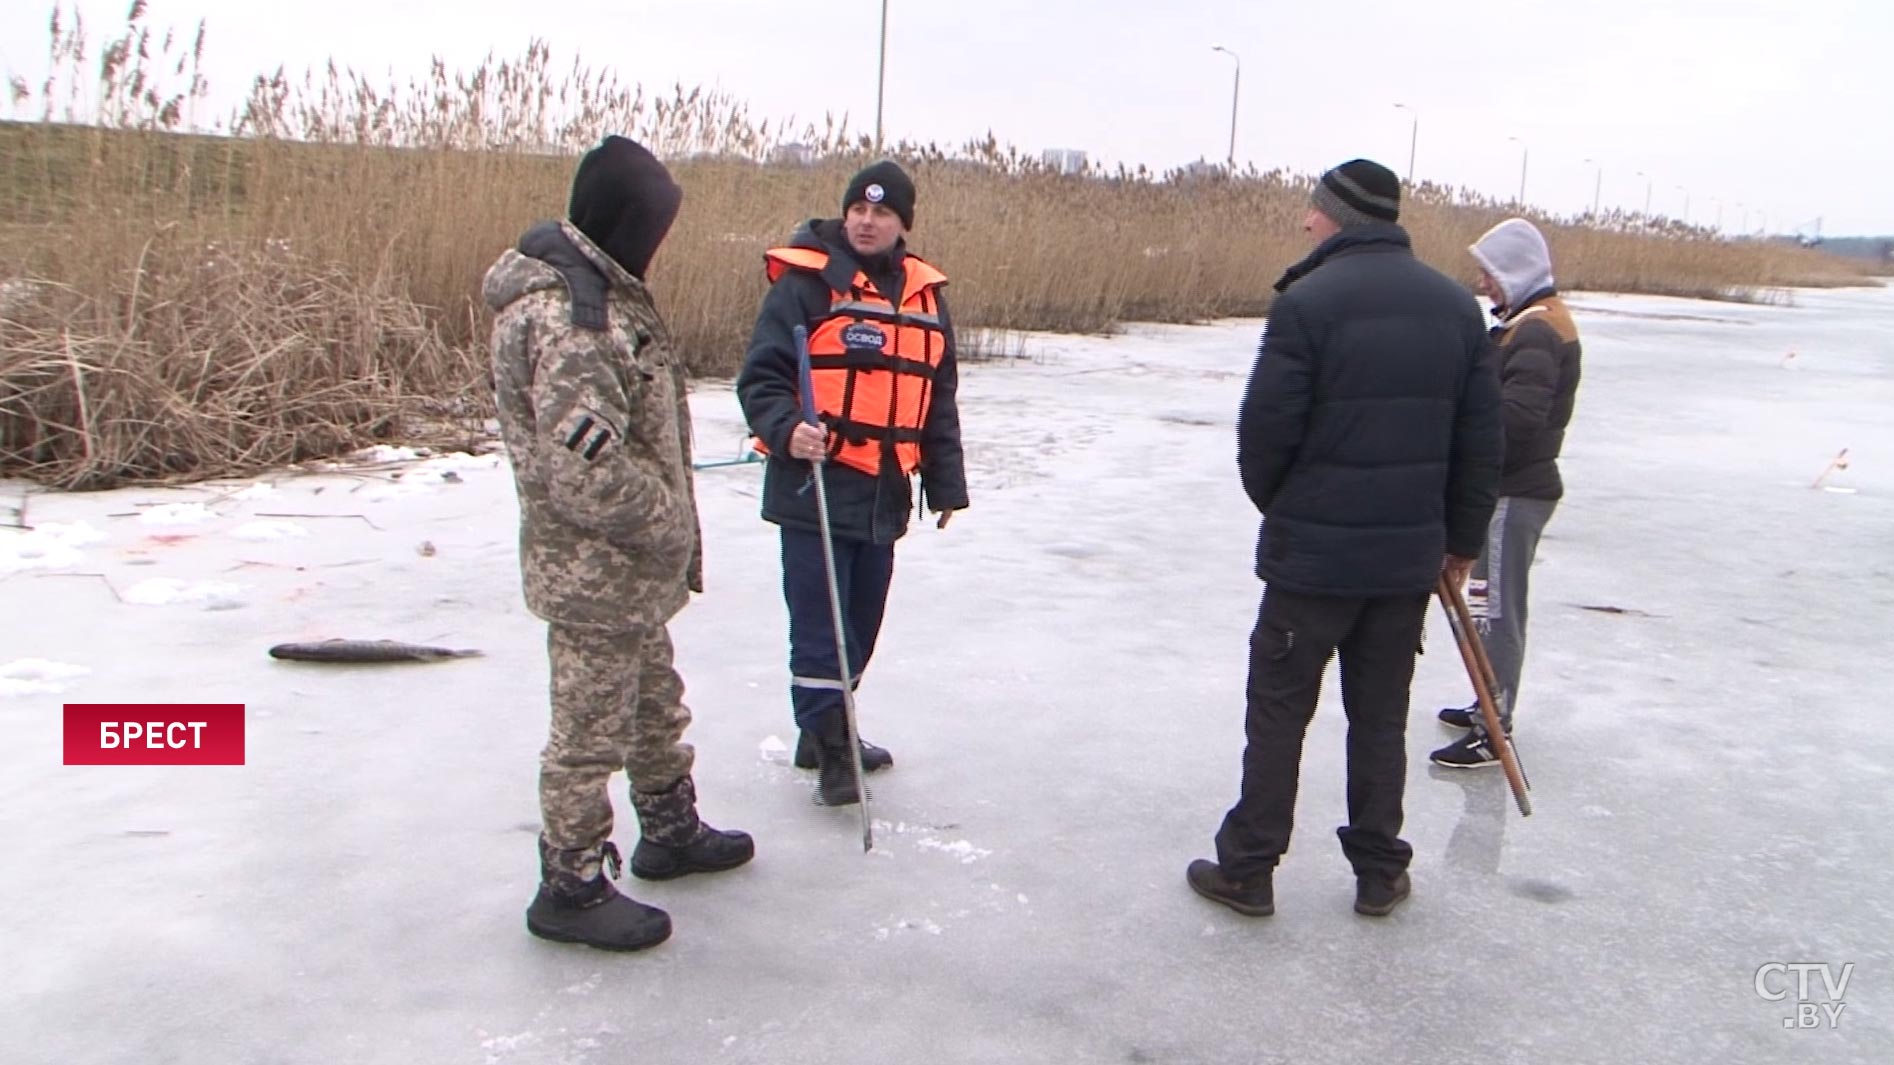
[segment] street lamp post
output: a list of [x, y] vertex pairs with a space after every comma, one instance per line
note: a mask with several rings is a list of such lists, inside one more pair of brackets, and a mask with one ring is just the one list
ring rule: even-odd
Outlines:
[[1595, 222], [1598, 218], [1600, 209], [1602, 185], [1602, 165], [1591, 159], [1585, 159], [1585, 163], [1593, 165], [1596, 170], [1594, 201], [1592, 209], [1592, 217]]
[[1407, 184], [1411, 188], [1413, 184], [1414, 164], [1418, 130], [1418, 111], [1402, 103], [1398, 103], [1393, 106], [1401, 110], [1407, 110], [1410, 114], [1411, 120], [1410, 152], [1407, 171]]
[[886, 65], [888, 0], [882, 0], [881, 9], [880, 47], [877, 98], [875, 148], [877, 154], [881, 151], [883, 139], [883, 105], [885, 97], [885, 75]]
[[1681, 220], [1687, 224], [1689, 220], [1690, 210], [1690, 200], [1689, 189], [1679, 184], [1676, 189], [1684, 194], [1684, 202], [1682, 218]]
[[1228, 165], [1234, 173], [1234, 149], [1237, 125], [1237, 111], [1240, 88], [1240, 79], [1241, 63], [1240, 58], [1235, 52], [1220, 45], [1213, 46], [1213, 51], [1221, 52], [1230, 56], [1235, 62], [1235, 73], [1233, 81], [1230, 133], [1228, 155]]
[[1523, 208], [1525, 202], [1525, 195], [1527, 171], [1527, 166], [1529, 158], [1529, 150], [1526, 144], [1521, 138], [1514, 136], [1507, 140], [1520, 143], [1522, 150], [1522, 158], [1520, 184], [1516, 203]]
[[1652, 189], [1653, 187], [1653, 180], [1644, 172], [1639, 171], [1635, 176], [1645, 177], [1647, 181], [1647, 192], [1643, 214], [1647, 221], [1650, 217]]

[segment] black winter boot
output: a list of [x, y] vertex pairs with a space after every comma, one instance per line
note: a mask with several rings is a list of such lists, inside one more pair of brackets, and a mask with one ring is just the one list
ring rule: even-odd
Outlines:
[[860, 788], [847, 738], [847, 723], [841, 711], [829, 715], [813, 729], [818, 763], [818, 781], [814, 799], [816, 804], [826, 806], [844, 806], [858, 804], [861, 800]]
[[[801, 730], [794, 758], [794, 766], [804, 769], [819, 768], [819, 742], [810, 730]], [[863, 739], [860, 743], [864, 771], [869, 773], [891, 767], [893, 759], [890, 752]]]
[[755, 851], [752, 837], [741, 831], [720, 831], [699, 820], [693, 778], [687, 775], [666, 791], [650, 793], [633, 790], [630, 797], [641, 826], [641, 839], [634, 849], [630, 867], [634, 875], [644, 880], [668, 880], [693, 873], [729, 870], [750, 861]]
[[605, 874], [608, 866], [612, 877], [620, 875], [621, 857], [615, 845], [609, 841], [594, 849], [569, 851], [551, 849], [542, 834], [539, 841], [541, 860], [541, 884], [527, 911], [526, 922], [530, 934], [552, 941], [582, 944], [609, 951], [638, 951], [668, 940], [672, 930], [670, 918], [663, 910], [643, 904], [619, 893]]

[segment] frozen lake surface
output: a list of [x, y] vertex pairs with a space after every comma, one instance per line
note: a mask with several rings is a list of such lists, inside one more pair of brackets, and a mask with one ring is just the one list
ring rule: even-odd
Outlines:
[[[1466, 699], [1466, 681], [1438, 606], [1414, 686], [1407, 813], [1415, 895], [1389, 920], [1359, 918], [1333, 829], [1343, 816], [1343, 727], [1333, 674], [1307, 744], [1295, 842], [1277, 875], [1277, 916], [1247, 920], [1190, 893], [1182, 871], [1202, 856], [1239, 780], [1246, 640], [1261, 588], [1250, 573], [1255, 518], [1235, 476], [1232, 421], [1262, 323], [1130, 328], [1114, 338], [1031, 336], [1023, 359], [968, 368], [962, 388], [973, 507], [944, 532], [918, 524], [900, 550], [887, 630], [861, 694], [864, 733], [897, 756], [874, 785], [878, 848], [861, 854], [855, 811], [812, 807], [813, 774], [793, 769], [775, 533], [756, 516], [759, 465], [699, 472], [709, 587], [674, 623], [706, 819], [755, 833], [757, 860], [733, 873], [623, 889], [672, 912], [675, 937], [646, 954], [615, 956], [531, 939], [522, 918], [536, 881], [536, 758], [546, 730], [544, 629], [520, 604], [511, 479], [495, 453], [177, 489], [31, 495], [25, 531], [0, 530], [0, 854], [0, 1061], [12, 1063], [1204, 1062], [1894, 1062], [1894, 751], [1888, 629], [1894, 618], [1894, 289], [1796, 293], [1793, 307], [1575, 294], [1586, 368], [1564, 468], [1569, 491], [1541, 546], [1518, 731], [1536, 812], [1521, 820], [1498, 773], [1433, 770], [1425, 755], [1450, 738], [1432, 712]], [[238, 701], [247, 705], [248, 764], [221, 768], [62, 767], [61, 703]], [[271, 661], [271, 643], [333, 637], [388, 638], [484, 649], [486, 657], [379, 669]], [[1761, 968], [1796, 962], [1853, 965], [1837, 1026], [1797, 1031], [1794, 977]], [[736, 455], [743, 430], [727, 382], [694, 394], [700, 461]], [[637, 837], [620, 776], [613, 784], [625, 852]], [[0, 487], [0, 523], [14, 520], [16, 485]], [[1843, 447], [1849, 463], [1812, 486]]]

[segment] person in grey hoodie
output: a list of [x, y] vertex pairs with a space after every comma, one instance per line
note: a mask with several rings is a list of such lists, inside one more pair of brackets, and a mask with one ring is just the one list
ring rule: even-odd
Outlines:
[[[1503, 727], [1510, 737], [1525, 653], [1529, 574], [1541, 536], [1564, 492], [1558, 460], [1573, 413], [1581, 369], [1581, 345], [1574, 320], [1555, 287], [1550, 250], [1541, 232], [1525, 219], [1511, 218], [1490, 229], [1469, 249], [1480, 267], [1478, 291], [1492, 302], [1499, 323], [1492, 332], [1500, 349], [1505, 447], [1500, 493], [1484, 547], [1470, 575], [1467, 602], [1496, 674], [1499, 689], [1494, 694]], [[1449, 768], [1476, 768], [1499, 764], [1475, 705], [1440, 710], [1439, 721], [1467, 734], [1431, 754], [1432, 762]]]

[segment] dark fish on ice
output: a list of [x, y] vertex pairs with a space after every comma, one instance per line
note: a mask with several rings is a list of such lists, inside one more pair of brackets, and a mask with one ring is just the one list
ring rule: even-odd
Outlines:
[[269, 649], [270, 656], [277, 659], [339, 663], [385, 663], [415, 661], [433, 661], [443, 659], [480, 656], [483, 652], [473, 649], [452, 649], [387, 640], [333, 639], [319, 642], [297, 642], [278, 644]]

